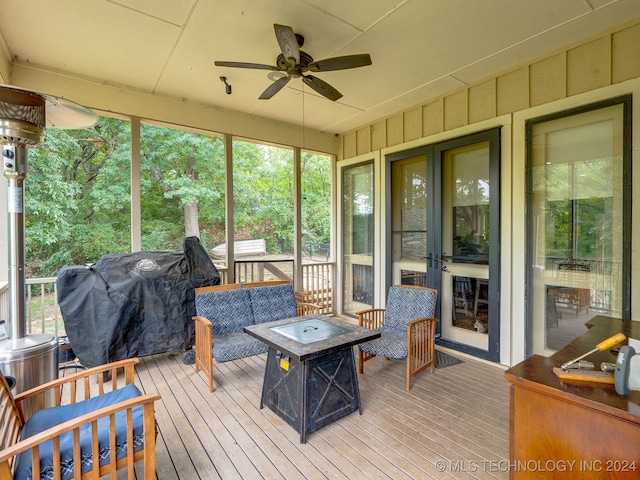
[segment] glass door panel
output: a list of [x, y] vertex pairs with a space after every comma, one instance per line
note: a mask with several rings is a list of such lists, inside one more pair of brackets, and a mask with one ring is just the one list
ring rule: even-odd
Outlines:
[[426, 285], [427, 227], [427, 171], [425, 154], [415, 157], [393, 161], [391, 165], [391, 214], [392, 236], [392, 284]]
[[442, 227], [441, 231], [442, 257], [441, 333], [443, 338], [483, 350], [488, 350], [489, 312], [491, 306], [489, 300], [490, 224], [490, 143], [485, 141], [443, 151], [442, 159]]
[[374, 285], [373, 280], [374, 273], [373, 266], [374, 236], [374, 181], [373, 162], [344, 168], [342, 177], [343, 245], [343, 299], [342, 312], [346, 314], [354, 314], [359, 311], [373, 306]]
[[530, 214], [531, 297], [532, 353], [546, 353], [557, 350], [586, 331], [585, 322], [598, 314], [621, 318], [623, 312], [624, 192], [624, 134], [624, 105], [620, 104], [544, 121], [531, 122], [530, 148]]

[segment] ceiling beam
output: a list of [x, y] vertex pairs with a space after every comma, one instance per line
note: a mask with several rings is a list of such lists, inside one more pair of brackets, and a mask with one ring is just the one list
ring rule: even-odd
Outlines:
[[317, 131], [296, 125], [223, 109], [212, 105], [190, 101], [184, 99], [141, 92], [127, 87], [75, 76], [30, 64], [14, 62], [11, 83], [16, 86], [63, 97], [94, 110], [100, 114], [111, 114], [117, 116], [136, 116], [144, 119], [223, 134], [231, 134], [238, 137], [336, 155], [340, 144], [336, 135]]

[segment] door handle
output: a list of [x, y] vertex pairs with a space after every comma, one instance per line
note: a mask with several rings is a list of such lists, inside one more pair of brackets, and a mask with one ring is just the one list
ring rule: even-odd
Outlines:
[[444, 258], [440, 258], [434, 257], [433, 259], [438, 262], [443, 263], [447, 263], [451, 260], [450, 259]]
[[[432, 261], [435, 261], [441, 264], [443, 264], [448, 262], [451, 260], [448, 258], [443, 258], [435, 257], [431, 254], [429, 254], [426, 258], [428, 261], [428, 267], [431, 268], [432, 266]], [[441, 268], [446, 269], [446, 265]]]

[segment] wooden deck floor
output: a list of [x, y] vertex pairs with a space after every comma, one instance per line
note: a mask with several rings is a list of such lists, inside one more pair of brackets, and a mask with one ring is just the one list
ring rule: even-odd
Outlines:
[[404, 364], [387, 360], [381, 369], [376, 359], [369, 361], [359, 379], [363, 414], [353, 413], [308, 435], [306, 444], [299, 444], [299, 434], [269, 409], [258, 409], [266, 354], [215, 366], [216, 390], [210, 394], [203, 374], [196, 374], [193, 365], [184, 365], [179, 354], [161, 354], [142, 358], [137, 370], [138, 384], [144, 391], [159, 391], [163, 400], [155, 405], [159, 428], [157, 451], [157, 479], [395, 479], [508, 479], [508, 385], [500, 368], [465, 358], [464, 363], [436, 369], [435, 374], [423, 373], [416, 379], [410, 393], [404, 390]]

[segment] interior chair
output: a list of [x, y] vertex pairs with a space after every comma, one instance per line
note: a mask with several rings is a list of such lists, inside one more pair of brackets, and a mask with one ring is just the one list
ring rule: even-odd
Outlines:
[[456, 313], [461, 310], [465, 317], [471, 317], [471, 309], [473, 290], [470, 277], [464, 276], [453, 276], [454, 282], [454, 292], [453, 311], [454, 319], [458, 319]]
[[358, 369], [360, 374], [364, 374], [364, 362], [377, 356], [381, 358], [381, 363], [384, 358], [406, 361], [406, 390], [410, 391], [413, 378], [428, 367], [433, 374], [435, 367], [435, 329], [437, 320], [434, 316], [437, 298], [437, 290], [425, 287], [405, 285], [397, 285], [390, 288], [386, 305], [386, 309], [370, 309], [358, 312], [359, 326], [381, 331], [381, 337], [370, 341], [359, 344]]
[[[115, 480], [118, 469], [127, 468], [129, 480], [136, 475], [134, 463], [142, 459], [145, 480], [156, 479], [155, 462], [156, 433], [153, 403], [161, 397], [156, 393], [144, 394], [134, 385], [136, 357], [88, 369], [44, 384], [13, 396], [8, 380], [0, 371], [0, 479], [28, 480], [32, 478], [61, 480], [95, 478], [108, 475]], [[124, 369], [124, 374], [118, 377], [119, 369]]]
[[573, 261], [558, 263], [557, 267], [558, 271], [558, 278], [559, 284], [563, 286], [555, 289], [556, 301], [563, 302], [568, 308], [576, 307], [576, 317], [584, 309], [589, 313], [591, 292], [590, 287], [590, 265]]

